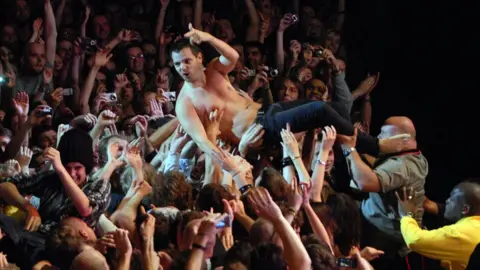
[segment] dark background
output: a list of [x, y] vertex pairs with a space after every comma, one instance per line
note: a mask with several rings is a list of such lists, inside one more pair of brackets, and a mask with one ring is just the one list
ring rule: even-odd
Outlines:
[[365, 77], [367, 72], [381, 71], [379, 86], [372, 92], [373, 119], [371, 133], [377, 135], [382, 122], [389, 116], [402, 115], [410, 117], [416, 126], [419, 146], [429, 163], [429, 173], [426, 186], [427, 195], [433, 200], [444, 201], [455, 184], [469, 177], [478, 177], [480, 165], [477, 160], [480, 147], [477, 132], [478, 123], [475, 118], [478, 114], [478, 89], [474, 72], [478, 66], [472, 56], [479, 47], [474, 44], [478, 30], [474, 28], [474, 9], [464, 4], [424, 1], [407, 1], [357, 0], [348, 2], [343, 37], [347, 47], [348, 67], [347, 74], [349, 85], [353, 88]]

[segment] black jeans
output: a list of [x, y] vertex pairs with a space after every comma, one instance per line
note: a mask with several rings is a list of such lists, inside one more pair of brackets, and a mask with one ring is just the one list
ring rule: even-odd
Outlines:
[[[290, 124], [292, 132], [298, 132], [305, 131], [326, 126], [333, 125], [337, 131], [338, 134], [353, 135], [354, 131], [354, 127], [348, 120], [343, 117], [330, 105], [322, 101], [296, 100], [298, 101], [274, 103], [264, 112], [259, 113], [258, 122], [264, 126], [265, 134], [264, 142], [272, 140], [274, 144], [281, 142], [281, 138], [280, 133], [282, 129], [286, 127], [287, 123]], [[379, 151], [378, 143], [376, 139], [367, 134], [359, 133], [357, 141], [357, 148], [360, 152], [364, 152], [373, 155], [377, 155]]]

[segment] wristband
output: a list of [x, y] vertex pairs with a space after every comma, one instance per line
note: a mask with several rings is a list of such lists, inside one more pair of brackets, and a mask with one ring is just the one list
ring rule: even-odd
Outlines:
[[197, 249], [201, 249], [199, 250], [205, 251], [206, 249], [207, 248], [199, 244], [193, 243], [192, 246], [192, 248]]
[[289, 157], [282, 159], [281, 164], [281, 166], [282, 168], [293, 165], [293, 163], [290, 157]]
[[243, 194], [254, 186], [250, 185], [252, 184], [248, 184], [244, 186], [239, 189], [240, 193]]
[[327, 164], [325, 161], [318, 159], [317, 158], [316, 163], [320, 165], [326, 166]]
[[288, 207], [287, 210], [293, 214], [295, 216], [297, 213], [297, 211], [292, 207]]

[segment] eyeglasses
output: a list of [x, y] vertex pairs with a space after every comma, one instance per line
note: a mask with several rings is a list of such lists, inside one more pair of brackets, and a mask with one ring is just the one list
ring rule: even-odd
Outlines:
[[142, 54], [138, 54], [140, 55], [133, 56], [129, 56], [131, 60], [142, 59], [143, 59], [146, 57]]

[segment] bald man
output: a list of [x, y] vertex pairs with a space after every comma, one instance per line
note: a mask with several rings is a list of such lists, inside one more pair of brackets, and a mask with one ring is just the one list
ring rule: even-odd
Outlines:
[[[394, 192], [406, 186], [412, 187], [417, 194], [416, 201], [418, 208], [423, 208], [425, 178], [428, 173], [428, 164], [426, 159], [417, 148], [415, 127], [409, 117], [389, 117], [385, 122], [378, 137], [379, 139], [396, 138], [403, 138], [405, 144], [399, 144], [396, 152], [388, 155], [378, 157], [372, 167], [363, 162], [355, 148], [356, 142], [356, 136], [338, 136], [354, 182], [359, 189], [368, 193], [368, 197], [362, 201], [361, 209], [365, 222], [363, 230], [364, 245], [373, 247], [385, 251], [385, 255], [379, 260], [378, 265], [374, 265], [375, 269], [385, 269], [382, 267], [395, 265], [395, 261], [404, 266], [406, 260], [402, 257], [407, 255], [409, 251], [402, 237], [400, 229], [400, 220], [398, 214], [398, 202]], [[416, 217], [417, 222], [421, 224], [423, 212]], [[381, 265], [381, 261], [385, 261], [387, 265]]]
[[75, 258], [72, 263], [71, 270], [108, 270], [110, 269], [105, 257], [98, 251], [92, 247], [87, 247], [82, 250]]

